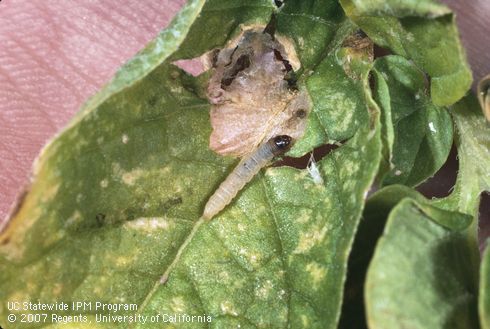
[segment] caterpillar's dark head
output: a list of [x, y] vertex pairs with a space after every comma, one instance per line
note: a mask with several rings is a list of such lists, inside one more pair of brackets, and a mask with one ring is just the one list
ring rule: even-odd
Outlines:
[[291, 146], [292, 142], [292, 138], [290, 136], [286, 135], [281, 135], [277, 136], [272, 139], [273, 147], [273, 151], [274, 155], [277, 155], [282, 154], [288, 151]]

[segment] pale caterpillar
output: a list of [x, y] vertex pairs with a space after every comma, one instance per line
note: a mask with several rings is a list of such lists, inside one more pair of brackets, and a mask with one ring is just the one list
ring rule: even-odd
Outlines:
[[206, 203], [203, 215], [203, 219], [211, 219], [230, 203], [237, 194], [262, 168], [270, 163], [274, 157], [284, 153], [290, 148], [292, 139], [289, 135], [281, 135], [272, 138], [258, 147], [254, 152], [243, 158], [230, 174], [226, 178]]

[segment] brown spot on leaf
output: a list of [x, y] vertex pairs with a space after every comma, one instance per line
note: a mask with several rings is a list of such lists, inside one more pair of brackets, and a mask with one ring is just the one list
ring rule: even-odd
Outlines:
[[363, 32], [363, 31], [359, 30], [346, 38], [343, 42], [342, 47], [351, 49], [353, 53], [359, 52], [362, 56], [367, 54], [371, 61], [373, 60], [374, 45], [371, 39]]
[[359, 73], [351, 68], [351, 63], [355, 62], [364, 61], [367, 63], [371, 63], [374, 59], [374, 45], [371, 39], [365, 35], [361, 30], [355, 32], [349, 36], [344, 40], [342, 45], [342, 49], [345, 53], [346, 60], [343, 64], [343, 68], [345, 72], [350, 78], [354, 80], [358, 80], [362, 79]]

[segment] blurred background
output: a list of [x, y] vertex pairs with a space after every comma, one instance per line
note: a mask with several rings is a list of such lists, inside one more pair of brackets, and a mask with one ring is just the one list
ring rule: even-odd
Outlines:
[[[115, 0], [93, 1], [24, 1], [0, 1], [0, 222], [6, 217], [16, 197], [28, 183], [32, 164], [36, 156], [47, 141], [63, 128], [86, 99], [93, 94], [114, 75], [117, 69], [157, 34], [170, 20], [183, 4], [184, 0], [150, 0], [134, 2], [123, 2]], [[474, 73], [475, 82], [490, 72], [490, 36], [488, 25], [490, 14], [490, 0], [443, 0], [456, 14], [462, 40]], [[455, 180], [457, 168], [456, 154], [454, 150], [448, 162], [433, 179], [421, 186], [419, 190], [429, 197], [447, 195]], [[480, 238], [490, 236], [490, 196], [485, 194], [481, 207]]]

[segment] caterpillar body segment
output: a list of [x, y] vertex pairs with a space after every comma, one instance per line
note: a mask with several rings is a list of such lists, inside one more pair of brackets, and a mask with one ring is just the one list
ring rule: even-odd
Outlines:
[[285, 153], [291, 147], [291, 137], [286, 135], [281, 135], [273, 138], [258, 147], [256, 151], [243, 158], [235, 168], [222, 183], [206, 203], [203, 215], [203, 219], [211, 219], [230, 203], [237, 194], [261, 169], [269, 164], [275, 156]]

